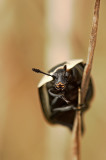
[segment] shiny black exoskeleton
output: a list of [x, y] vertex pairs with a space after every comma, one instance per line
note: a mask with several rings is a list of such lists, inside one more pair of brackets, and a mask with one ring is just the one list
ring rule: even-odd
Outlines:
[[[71, 129], [72, 129], [74, 120], [75, 118], [75, 114], [77, 110], [78, 102], [78, 90], [81, 86], [82, 76], [84, 68], [85, 65], [83, 64], [81, 60], [76, 60], [69, 62], [65, 62], [54, 67], [47, 73], [45, 73], [37, 69], [33, 69], [33, 71], [38, 72], [45, 74], [49, 76], [49, 79], [46, 75], [40, 83], [38, 87], [39, 88], [39, 92], [42, 108], [45, 116], [48, 121], [55, 124], [61, 124], [67, 126]], [[89, 103], [93, 95], [93, 88], [91, 80], [90, 81], [88, 91], [86, 96], [84, 104], [82, 104], [81, 111], [82, 109], [82, 113], [89, 107]], [[82, 123], [82, 132], [83, 130], [83, 121]]]

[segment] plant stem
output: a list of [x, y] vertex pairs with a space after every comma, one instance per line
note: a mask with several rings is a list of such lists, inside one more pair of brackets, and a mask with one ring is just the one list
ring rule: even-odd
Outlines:
[[[90, 37], [89, 45], [88, 50], [88, 56], [86, 65], [84, 71], [82, 79], [81, 90], [78, 95], [79, 98], [78, 103], [80, 107], [80, 104], [84, 104], [84, 102], [88, 88], [89, 85], [90, 75], [92, 67], [93, 60], [95, 47], [96, 46], [97, 32], [98, 27], [99, 13], [100, 4], [100, 0], [96, 0], [94, 10], [93, 21], [92, 25], [92, 29]], [[79, 110], [76, 114], [74, 126], [72, 134], [72, 160], [80, 160], [81, 158], [81, 114]]]

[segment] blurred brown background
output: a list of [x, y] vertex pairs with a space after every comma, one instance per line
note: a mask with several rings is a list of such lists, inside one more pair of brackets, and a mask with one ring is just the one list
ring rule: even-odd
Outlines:
[[[67, 128], [60, 126], [50, 126], [45, 120], [42, 113], [37, 90], [37, 85], [42, 76], [35, 74], [31, 71], [32, 67], [39, 68], [46, 71], [51, 67], [56, 64], [70, 58], [82, 58], [86, 61], [89, 37], [91, 29], [93, 10], [95, 0], [88, 0], [90, 1], [67, 0], [64, 2], [60, 0], [48, 0], [44, 1], [38, 0], [33, 1], [23, 0], [20, 1], [6, 0], [0, 2], [0, 69], [0, 142], [0, 160], [70, 160], [70, 154], [71, 134]], [[106, 110], [105, 105], [106, 90], [105, 89], [106, 85], [105, 83], [106, 79], [105, 70], [106, 65], [105, 60], [106, 58], [105, 53], [106, 47], [105, 43], [106, 39], [106, 23], [105, 19], [106, 13], [106, 2], [103, 0], [101, 4], [99, 26], [97, 43], [95, 53], [93, 68], [92, 72], [95, 88], [95, 97], [91, 105], [91, 109], [85, 114], [85, 120], [86, 132], [82, 139], [82, 160], [95, 160], [106, 159], [106, 118], [105, 114]]]

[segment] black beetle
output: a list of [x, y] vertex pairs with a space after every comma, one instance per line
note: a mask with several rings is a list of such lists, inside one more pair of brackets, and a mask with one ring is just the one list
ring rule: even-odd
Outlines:
[[[50, 69], [48, 73], [45, 73], [41, 71], [38, 69], [32, 68], [33, 71], [39, 73], [45, 74], [45, 75], [41, 80], [38, 86], [40, 99], [43, 111], [44, 114], [47, 120], [53, 124], [60, 124], [64, 125], [68, 127], [72, 130], [73, 126], [73, 123], [75, 118], [75, 114], [78, 109], [77, 107], [78, 105], [78, 90], [81, 86], [82, 77], [85, 64], [84, 65], [83, 60], [79, 59], [75, 60], [73, 60], [62, 63]], [[88, 109], [90, 100], [92, 99], [93, 95], [93, 87], [91, 79], [90, 80], [89, 85], [84, 104], [81, 105], [81, 113]], [[83, 130], [83, 120], [82, 122], [82, 132]]]

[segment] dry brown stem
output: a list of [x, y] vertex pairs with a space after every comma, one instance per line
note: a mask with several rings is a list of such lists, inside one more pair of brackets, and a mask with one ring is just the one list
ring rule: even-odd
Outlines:
[[87, 91], [89, 82], [91, 70], [93, 61], [95, 46], [96, 46], [97, 32], [98, 27], [99, 13], [100, 4], [100, 0], [96, 0], [94, 9], [94, 13], [92, 25], [92, 29], [90, 37], [89, 45], [88, 50], [88, 54], [87, 61], [84, 71], [82, 80], [81, 91], [81, 101], [83, 104]]
[[[76, 115], [75, 122], [74, 121], [74, 126], [72, 136], [72, 148], [71, 152], [72, 156], [72, 160], [80, 160], [81, 156], [80, 152], [81, 146], [81, 114], [80, 116], [81, 112], [79, 110]], [[78, 93], [78, 105], [79, 103], [78, 108], [80, 108], [81, 100], [81, 91], [79, 88]]]
[[[89, 79], [90, 81], [90, 76], [93, 60], [95, 47], [96, 45], [97, 31], [98, 27], [99, 13], [100, 4], [100, 0], [96, 0], [94, 10], [94, 14], [93, 18], [92, 29], [90, 37], [89, 45], [88, 50], [88, 56], [86, 65], [84, 71], [82, 79], [81, 90], [81, 91], [79, 94], [81, 102], [80, 100], [79, 104], [83, 104], [84, 102], [85, 97], [88, 89]], [[74, 127], [72, 135], [72, 160], [80, 160], [81, 154], [80, 149], [81, 151], [81, 143], [80, 145], [81, 139], [81, 114], [79, 110], [76, 114], [75, 123], [74, 122]]]

